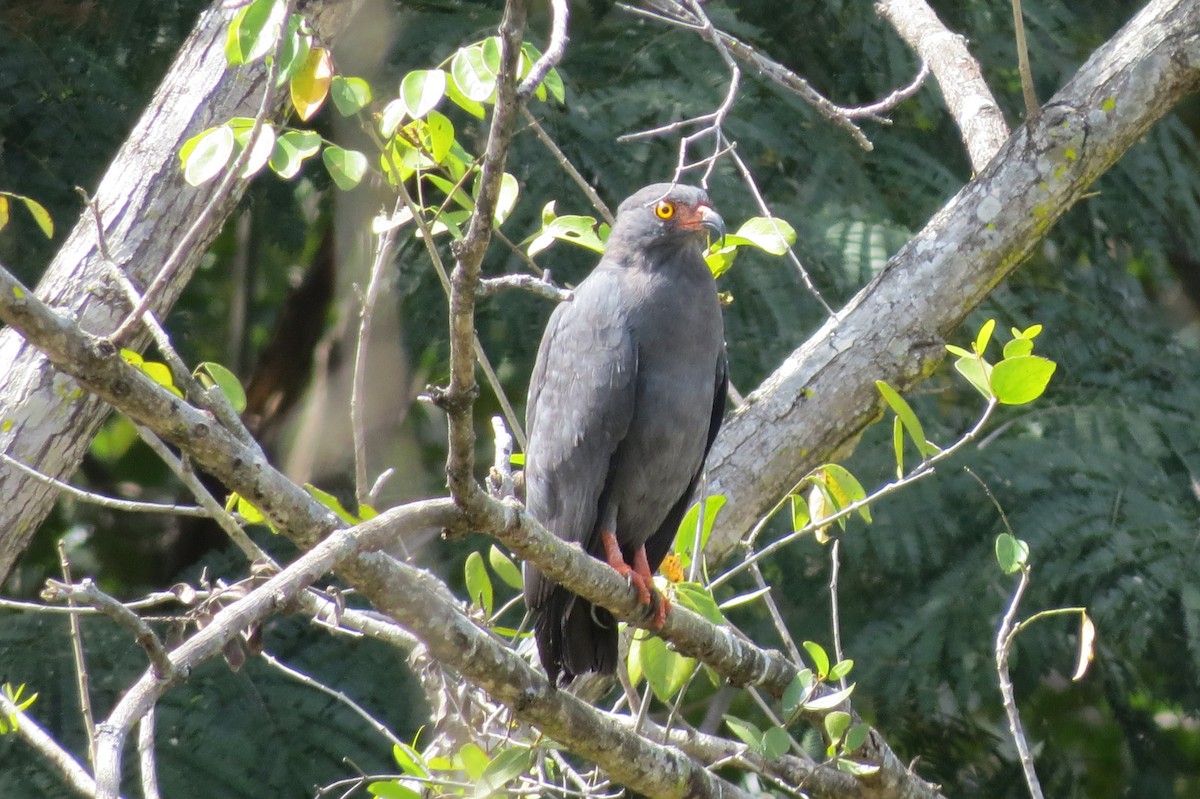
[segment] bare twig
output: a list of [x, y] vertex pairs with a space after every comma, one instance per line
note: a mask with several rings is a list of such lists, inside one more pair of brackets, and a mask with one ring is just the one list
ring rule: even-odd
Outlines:
[[552, 16], [552, 24], [550, 41], [545, 51], [532, 67], [516, 91], [516, 101], [522, 105], [531, 97], [550, 71], [560, 62], [564, 54], [568, 38], [569, 4], [567, 0], [550, 0], [549, 4]]
[[166, 649], [158, 636], [143, 619], [119, 601], [101, 591], [89, 577], [76, 584], [69, 581], [62, 583], [50, 579], [40, 595], [47, 601], [66, 601], [70, 606], [82, 600], [132, 634], [137, 642], [147, 653], [156, 677], [162, 681], [172, 678], [172, 667]]
[[[834, 647], [835, 661], [840, 662], [844, 659], [841, 638], [839, 596], [838, 589], [840, 566], [840, 538], [834, 538], [831, 547], [831, 574], [829, 586], [830, 591], [832, 636]], [[844, 676], [839, 681], [839, 687], [844, 690], [846, 686], [846, 680]]]
[[523, 289], [544, 298], [558, 302], [573, 300], [573, 293], [554, 284], [546, 274], [540, 277], [522, 274], [510, 274], [492, 278], [486, 278], [481, 280], [476, 290], [476, 296], [481, 299], [489, 297], [507, 289]]
[[522, 113], [524, 118], [537, 137], [549, 151], [559, 165], [576, 184], [590, 201], [595, 209], [610, 226], [615, 225], [615, 217], [596, 191], [570, 161], [566, 155], [527, 108], [522, 107]]
[[1004, 708], [1008, 719], [1010, 732], [1013, 737], [1018, 753], [1021, 765], [1032, 799], [1043, 799], [1044, 797], [1036, 772], [1032, 756], [1016, 704], [1013, 687], [1009, 674], [1008, 663], [1014, 630], [1014, 622], [1020, 601], [1029, 583], [1030, 567], [1026, 565], [1021, 568], [1021, 576], [996, 635], [995, 644], [995, 659]]
[[1040, 112], [1040, 106], [1037, 99], [1033, 83], [1033, 79], [1025, 33], [1021, 0], [1012, 0], [1012, 6], [1014, 21], [1015, 41], [1018, 59], [1018, 66], [1021, 82], [1027, 120], [1034, 121]]
[[25, 464], [0, 452], [0, 460], [37, 480], [53, 486], [68, 495], [80, 501], [117, 511], [166, 514], [171, 515], [206, 518], [209, 514], [204, 509], [197, 506], [126, 500], [87, 491], [71, 484], [40, 472]]
[[78, 794], [89, 799], [96, 797], [96, 783], [85, 767], [55, 741], [53, 737], [35, 722], [33, 718], [17, 707], [4, 692], [0, 690], [0, 714], [14, 721], [16, 733], [42, 755], [64, 779], [70, 788]]
[[[75, 669], [76, 687], [87, 743], [89, 761], [94, 764], [96, 760], [96, 730], [91, 700], [88, 675], [83, 647], [81, 631], [77, 614], [69, 614], [68, 619], [72, 653]], [[64, 542], [60, 540], [57, 544], [60, 566], [64, 580], [69, 584], [72, 580], [70, 565]], [[68, 599], [68, 605], [75, 605], [74, 599]]]

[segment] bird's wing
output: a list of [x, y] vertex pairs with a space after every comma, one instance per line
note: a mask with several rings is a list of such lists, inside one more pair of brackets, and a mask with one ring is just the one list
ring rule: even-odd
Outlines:
[[[600, 500], [610, 477], [612, 456], [627, 432], [633, 415], [637, 361], [636, 348], [622, 312], [620, 275], [617, 269], [600, 265], [576, 290], [574, 300], [557, 307], [545, 332], [531, 380], [527, 418], [528, 447], [525, 469], [527, 509], [548, 529], [562, 539], [587, 545], [596, 525]], [[535, 570], [528, 570], [526, 592], [531, 607], [538, 607], [550, 588]]]
[[657, 569], [668, 552], [672, 549], [678, 528], [688, 508], [695, 499], [694, 495], [696, 487], [704, 471], [707, 456], [720, 429], [724, 417], [728, 387], [728, 372], [727, 353], [722, 349], [717, 366], [712, 410], [704, 453], [700, 466], [690, 483], [688, 489], [673, 507], [660, 527], [647, 541], [645, 545], [648, 563], [653, 572]]

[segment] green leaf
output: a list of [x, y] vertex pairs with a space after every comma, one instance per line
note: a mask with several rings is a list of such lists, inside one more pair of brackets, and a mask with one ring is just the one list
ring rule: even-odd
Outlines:
[[738, 595], [724, 601], [719, 604], [720, 610], [727, 610], [756, 601], [759, 598], [770, 592], [770, 587], [768, 586], [763, 588], [754, 590], [745, 594]]
[[768, 759], [775, 759], [785, 754], [790, 749], [791, 739], [784, 728], [777, 726], [772, 726], [766, 730], [762, 737], [761, 748], [761, 755]]
[[284, 179], [290, 179], [298, 173], [304, 161], [317, 153], [321, 146], [321, 137], [313, 131], [286, 131], [278, 137], [269, 162], [271, 169]]
[[973, 344], [973, 347], [976, 354], [983, 355], [989, 343], [995, 327], [996, 323], [994, 319], [988, 319], [982, 326]]
[[240, 11], [235, 17], [228, 30], [225, 52], [229, 65], [237, 65], [251, 63], [271, 53], [282, 30], [286, 5], [282, 0], [255, 0], [251, 4]]
[[809, 524], [811, 519], [807, 502], [801, 495], [793, 493], [790, 496], [791, 513], [793, 532], [798, 532], [803, 529]]
[[698, 525], [700, 529], [699, 551], [702, 553], [707, 544], [719, 512], [726, 503], [726, 497], [721, 495], [712, 495], [705, 498], [703, 506], [703, 521], [700, 520], [701, 506], [699, 502], [693, 504], [686, 513], [677, 530], [673, 551], [680, 557], [682, 568], [688, 568], [693, 560]]
[[9, 198], [11, 195], [4, 193], [0, 193], [0, 231], [10, 222], [10, 203]]
[[487, 755], [478, 745], [468, 742], [459, 750], [458, 755], [467, 774], [474, 781], [479, 781], [490, 764], [490, 759]]
[[1012, 574], [1020, 570], [1026, 565], [1030, 551], [1027, 543], [1006, 532], [998, 535], [995, 544], [995, 551], [997, 560], [1004, 574]]
[[975, 387], [983, 397], [990, 400], [993, 396], [993, 391], [990, 384], [990, 375], [993, 367], [982, 358], [973, 355], [968, 357], [961, 358], [955, 361], [954, 368]]
[[974, 354], [960, 347], [949, 344], [945, 345], [946, 350], [952, 354], [962, 358], [970, 358], [974, 357]]
[[1042, 395], [1056, 369], [1056, 363], [1043, 357], [1030, 355], [1007, 358], [994, 365], [991, 375], [991, 385], [996, 397], [1000, 403], [1008, 405], [1022, 405], [1033, 401]]
[[851, 722], [851, 718], [850, 714], [843, 711], [834, 711], [825, 716], [823, 722], [825, 730], [830, 741], [835, 744], [841, 741], [843, 735], [849, 727]]
[[760, 752], [762, 748], [762, 732], [752, 723], [727, 714], [722, 716], [727, 725], [734, 734], [756, 752]]
[[488, 558], [492, 568], [504, 583], [515, 589], [521, 590], [523, 586], [523, 580], [521, 571], [510, 558], [501, 551], [494, 543], [489, 550]]
[[259, 509], [246, 499], [239, 494], [233, 494], [236, 499], [236, 512], [249, 524], [265, 524], [267, 521], [265, 516]]
[[403, 772], [409, 775], [421, 778], [428, 778], [431, 773], [422, 755], [411, 746], [404, 743], [398, 743], [393, 746], [393, 757]]
[[904, 430], [903, 423], [898, 415], [893, 418], [893, 435], [892, 440], [896, 466], [896, 472], [897, 478], [903, 478], [904, 474]]
[[492, 613], [494, 600], [493, 587], [481, 555], [477, 552], [471, 552], [466, 559], [465, 568], [465, 579], [466, 587], [472, 603], [482, 608], [486, 616], [490, 617]]
[[698, 583], [686, 582], [679, 582], [674, 587], [679, 603], [702, 616], [715, 625], [723, 625], [727, 623], [709, 588]]
[[385, 138], [390, 138], [401, 124], [407, 113], [407, 109], [405, 103], [399, 99], [388, 102], [380, 116], [380, 133]]
[[831, 666], [828, 679], [832, 681], [839, 681], [849, 674], [853, 667], [854, 663], [853, 659], [844, 659]]
[[401, 784], [397, 781], [390, 781], [388, 782], [372, 782], [367, 785], [368, 792], [383, 799], [422, 799], [422, 794]]
[[235, 138], [233, 131], [226, 124], [202, 132], [191, 138], [184, 144], [180, 151], [185, 181], [192, 186], [200, 186], [220, 174], [229, 162], [234, 150]]
[[845, 689], [833, 692], [823, 696], [812, 699], [804, 703], [804, 708], [809, 711], [818, 711], [832, 710], [845, 702], [854, 691], [855, 686], [852, 684]]
[[848, 752], [853, 752], [860, 748], [868, 739], [871, 729], [869, 725], [864, 723], [859, 723], [851, 727], [848, 731], [846, 735], [843, 747], [843, 751]]
[[663, 703], [669, 702], [688, 680], [695, 666], [695, 661], [669, 649], [664, 641], [657, 637], [650, 637], [641, 642], [639, 659], [642, 672], [656, 697]]
[[887, 403], [900, 419], [905, 429], [916, 446], [919, 453], [924, 457], [935, 454], [938, 450], [927, 441], [923, 428], [916, 415], [906, 401], [891, 387], [883, 381], [876, 381], [877, 388]]
[[451, 66], [451, 75], [460, 93], [468, 99], [477, 103], [488, 101], [494, 93], [498, 74], [488, 67], [484, 54], [483, 47], [477, 44], [459, 50], [454, 56]]
[[331, 81], [330, 94], [336, 108], [344, 116], [352, 116], [365, 107], [371, 102], [372, 98], [370, 87], [366, 80], [356, 77], [345, 77], [336, 74]]
[[508, 217], [516, 203], [519, 195], [519, 184], [516, 178], [506, 171], [501, 178], [500, 188], [493, 218], [493, 225], [499, 227]]
[[1031, 339], [1019, 338], [1015, 338], [1005, 344], [1003, 350], [1003, 355], [1005, 359], [1030, 355], [1033, 349], [1033, 342]]
[[335, 496], [321, 489], [310, 483], [304, 483], [303, 486], [308, 493], [322, 505], [331, 510], [344, 522], [352, 526], [358, 523], [360, 520], [348, 511]]
[[[252, 150], [240, 174], [244, 178], [248, 178], [258, 173], [268, 162], [274, 150], [276, 136], [274, 128], [268, 123], [264, 122], [260, 127], [259, 132], [255, 139]], [[253, 118], [234, 118], [229, 121], [230, 128], [234, 131], [238, 156], [249, 142], [254, 122]]]
[[731, 267], [736, 259], [737, 249], [736, 245], [725, 243], [719, 246], [715, 243], [705, 251], [704, 258], [715, 280], [721, 278]]
[[785, 220], [771, 217], [753, 217], [745, 222], [736, 233], [726, 237], [726, 244], [734, 246], [750, 245], [776, 256], [782, 256], [796, 240], [796, 232]]
[[200, 383], [206, 387], [217, 386], [226, 397], [234, 411], [240, 414], [246, 409], [246, 397], [243, 387], [234, 373], [225, 367], [218, 363], [207, 361], [199, 364], [194, 371], [194, 375]]
[[530, 241], [527, 251], [530, 256], [534, 256], [545, 249], [555, 240], [567, 241], [598, 253], [603, 253], [606, 247], [596, 231], [597, 220], [592, 217], [575, 215], [558, 216], [548, 224]]
[[785, 714], [790, 717], [808, 697], [816, 681], [811, 669], [802, 669], [785, 689], [782, 699], [782, 706]]
[[494, 757], [485, 769], [480, 779], [480, 788], [490, 793], [502, 788], [529, 768], [532, 753], [529, 749], [514, 747], [503, 750]]
[[18, 195], [15, 195], [25, 206], [42, 232], [48, 239], [53, 238], [54, 228], [52, 219], [48, 211], [38, 202], [30, 198]]
[[485, 107], [479, 102], [472, 100], [465, 95], [459, 87], [457, 81], [453, 78], [447, 83], [446, 90], [446, 96], [449, 100], [469, 114], [479, 119], [484, 119], [486, 112]]
[[445, 95], [446, 81], [446, 73], [438, 68], [433, 70], [415, 70], [405, 75], [401, 82], [399, 98], [404, 101], [409, 117], [413, 119], [420, 119], [437, 106]]
[[366, 173], [368, 164], [366, 156], [360, 152], [330, 145], [322, 153], [322, 159], [332, 179], [339, 189], [347, 191], [357, 186]]
[[813, 663], [814, 669], [821, 680], [827, 679], [830, 663], [826, 650], [817, 643], [812, 641], [804, 641], [803, 646], [808, 653]]
[[[839, 509], [866, 498], [866, 491], [858, 480], [846, 469], [840, 465], [831, 463], [821, 467], [826, 477], [826, 484], [837, 501]], [[865, 505], [858, 510], [859, 515], [868, 523], [872, 522], [869, 507]]]
[[144, 361], [137, 367], [142, 371], [156, 383], [169, 390], [177, 396], [182, 397], [182, 392], [174, 385], [172, 376], [169, 368], [164, 363], [151, 361]]
[[312, 44], [312, 34], [308, 31], [303, 16], [294, 13], [288, 21], [287, 39], [280, 55], [280, 67], [276, 82], [276, 86], [282, 86], [296, 76], [307, 61]]

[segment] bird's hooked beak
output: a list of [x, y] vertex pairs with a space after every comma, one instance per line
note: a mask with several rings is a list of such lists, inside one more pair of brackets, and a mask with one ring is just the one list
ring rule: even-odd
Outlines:
[[706, 205], [701, 205], [696, 208], [699, 219], [700, 226], [706, 229], [710, 234], [712, 238], [717, 240], [718, 246], [723, 246], [727, 231], [725, 222], [719, 214], [712, 208]]

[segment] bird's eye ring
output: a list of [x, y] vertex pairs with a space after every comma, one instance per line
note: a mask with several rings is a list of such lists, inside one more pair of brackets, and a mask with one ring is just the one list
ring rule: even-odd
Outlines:
[[667, 201], [659, 201], [655, 207], [655, 213], [660, 219], [667, 220], [671, 219], [674, 216], [675, 208], [673, 204]]

